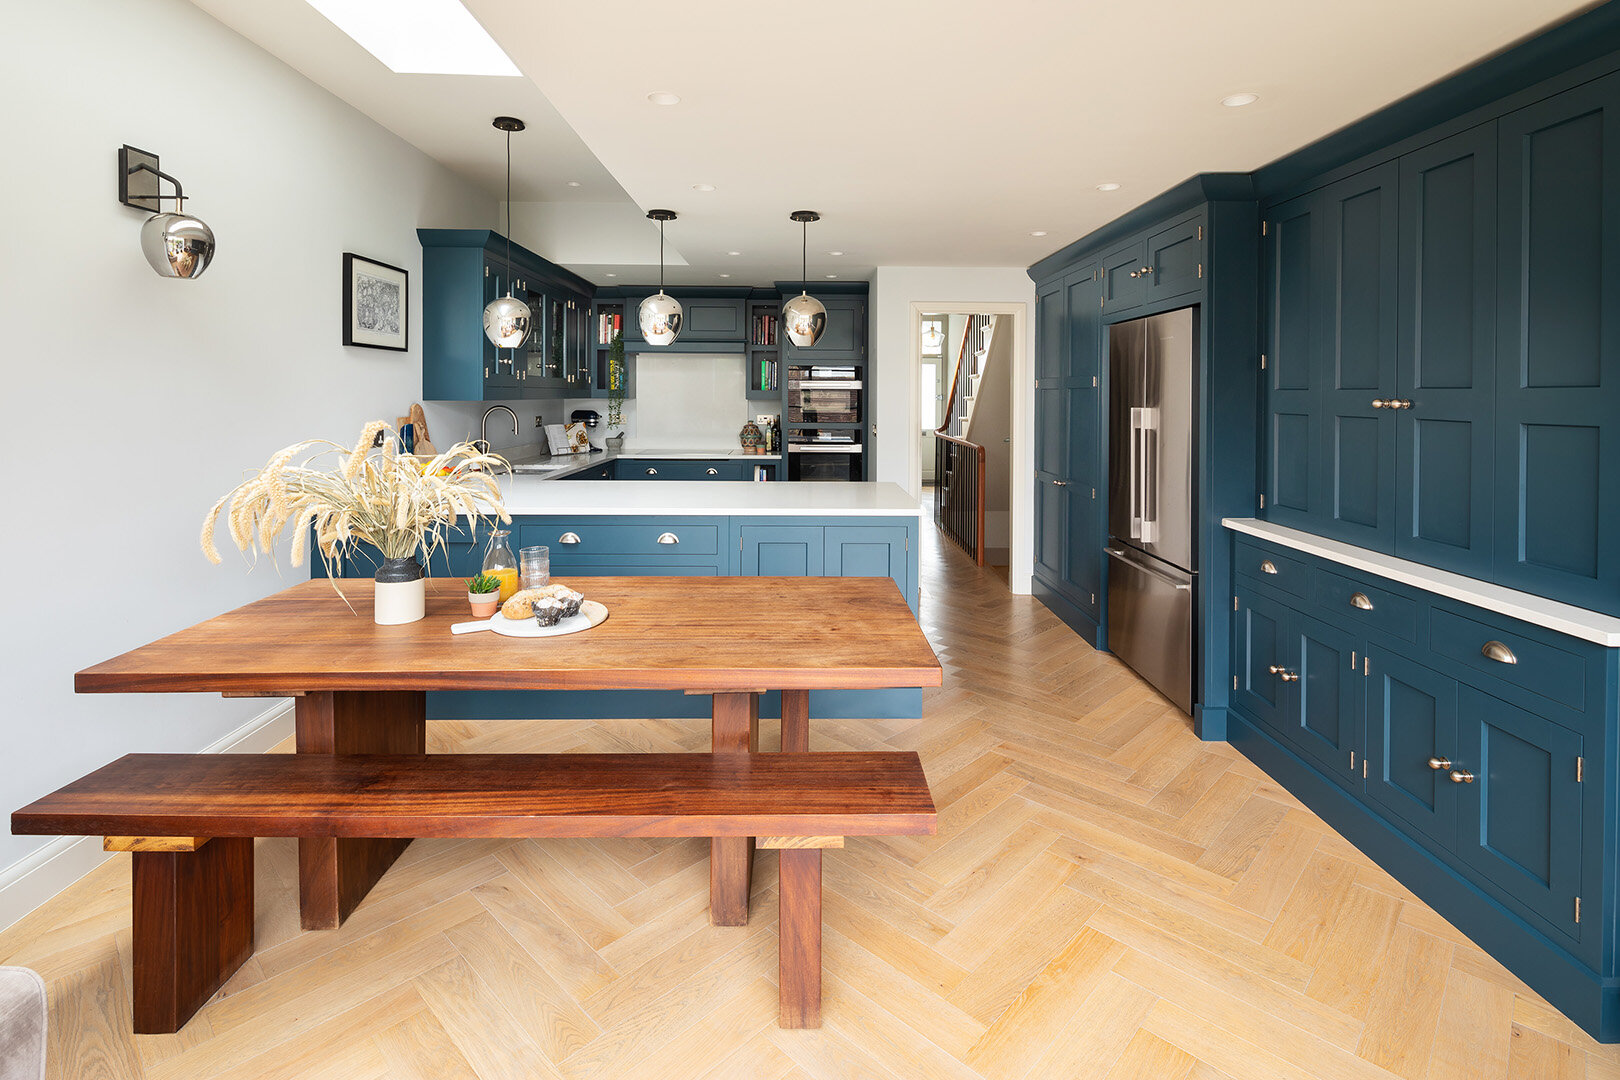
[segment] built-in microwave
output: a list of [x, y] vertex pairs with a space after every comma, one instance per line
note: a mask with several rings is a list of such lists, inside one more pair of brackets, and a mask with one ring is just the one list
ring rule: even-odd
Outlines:
[[787, 476], [790, 481], [858, 481], [862, 479], [862, 450], [858, 431], [849, 429], [822, 429], [806, 428], [790, 430], [785, 448], [787, 453]]
[[862, 383], [854, 367], [793, 366], [788, 369], [787, 398], [787, 422], [791, 424], [813, 424], [860, 423]]

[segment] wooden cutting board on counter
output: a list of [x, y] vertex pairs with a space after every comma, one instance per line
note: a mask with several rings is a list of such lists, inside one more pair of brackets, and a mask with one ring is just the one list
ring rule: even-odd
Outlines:
[[428, 429], [424, 411], [421, 403], [412, 403], [409, 416], [405, 421], [413, 425], [414, 429], [414, 454], [419, 457], [430, 458], [436, 456], [439, 452], [429, 439]]

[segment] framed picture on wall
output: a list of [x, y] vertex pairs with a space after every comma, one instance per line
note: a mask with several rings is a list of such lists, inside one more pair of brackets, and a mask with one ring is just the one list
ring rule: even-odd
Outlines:
[[343, 255], [343, 345], [402, 351], [408, 350], [408, 271], [345, 251]]

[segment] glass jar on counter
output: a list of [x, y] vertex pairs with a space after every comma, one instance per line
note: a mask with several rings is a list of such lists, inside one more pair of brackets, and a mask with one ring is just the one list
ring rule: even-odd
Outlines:
[[542, 587], [550, 583], [549, 547], [540, 545], [521, 548], [519, 553], [520, 589], [526, 589]]

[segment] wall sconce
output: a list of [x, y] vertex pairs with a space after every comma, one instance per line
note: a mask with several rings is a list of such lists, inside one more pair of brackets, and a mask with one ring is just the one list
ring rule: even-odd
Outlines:
[[[119, 200], [122, 204], [154, 214], [141, 227], [142, 250], [148, 262], [159, 275], [167, 278], [196, 279], [206, 270], [215, 252], [215, 236], [207, 224], [184, 211], [182, 186], [176, 177], [159, 170], [159, 156], [126, 145], [118, 153]], [[163, 195], [160, 188], [165, 179], [174, 186], [174, 195]], [[162, 212], [163, 199], [174, 199], [175, 212]]]

